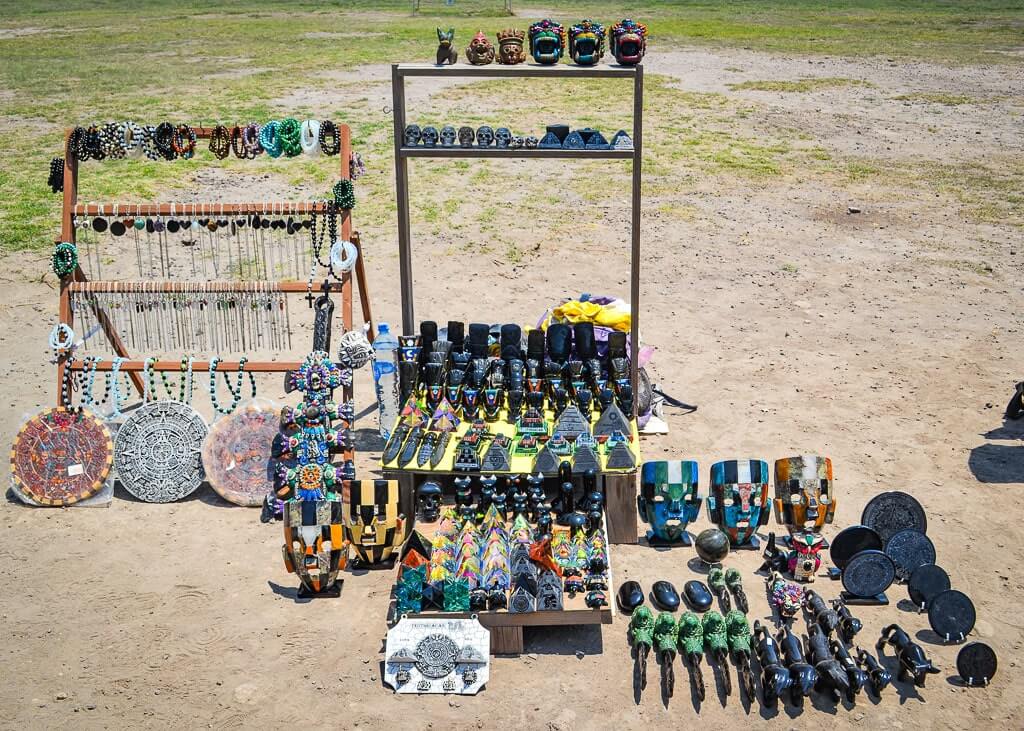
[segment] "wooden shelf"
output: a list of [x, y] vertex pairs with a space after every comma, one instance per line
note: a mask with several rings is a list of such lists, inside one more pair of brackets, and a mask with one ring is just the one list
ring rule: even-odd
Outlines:
[[393, 65], [394, 73], [406, 77], [465, 77], [496, 78], [501, 77], [524, 78], [618, 78], [631, 79], [642, 74], [642, 65], [632, 66], [605, 65], [589, 66], [581, 66], [565, 63], [546, 65], [527, 63], [512, 65], [505, 65], [494, 63], [483, 66], [460, 63], [452, 65], [420, 64], [403, 63]]
[[634, 159], [635, 150], [607, 149], [559, 149], [521, 148], [517, 149], [489, 147], [485, 148], [475, 147], [400, 147], [399, 154], [404, 158], [488, 158], [511, 159], [517, 158], [580, 159]]

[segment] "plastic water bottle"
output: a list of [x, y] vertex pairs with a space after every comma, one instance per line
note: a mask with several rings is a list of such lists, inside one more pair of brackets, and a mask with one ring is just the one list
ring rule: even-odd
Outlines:
[[382, 438], [388, 439], [399, 415], [397, 365], [398, 339], [390, 332], [389, 325], [380, 322], [377, 335], [373, 342], [375, 358], [373, 369], [379, 412], [379, 432]]

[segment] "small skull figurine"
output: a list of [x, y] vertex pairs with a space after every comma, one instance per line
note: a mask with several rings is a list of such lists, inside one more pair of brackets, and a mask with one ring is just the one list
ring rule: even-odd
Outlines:
[[431, 126], [427, 126], [422, 129], [421, 136], [423, 143], [426, 147], [435, 147], [438, 142], [438, 133], [437, 129]]
[[418, 506], [422, 520], [425, 522], [436, 522], [440, 514], [441, 488], [439, 484], [433, 481], [426, 481], [419, 486], [417, 490]]
[[411, 124], [406, 126], [404, 134], [404, 145], [408, 147], [417, 146], [422, 138], [422, 133], [420, 127], [414, 124]]
[[510, 143], [510, 147], [514, 149], [518, 149], [524, 147], [524, 138], [520, 136], [516, 135], [516, 136], [511, 137]]
[[485, 125], [478, 128], [476, 135], [477, 143], [479, 147], [489, 147], [495, 141], [495, 134], [491, 127]]
[[472, 147], [475, 136], [474, 130], [468, 126], [463, 126], [459, 128], [458, 137], [459, 142], [462, 147]]
[[449, 125], [445, 125], [440, 132], [440, 141], [442, 146], [449, 147], [454, 146], [457, 135], [455, 128]]
[[524, 143], [526, 148], [537, 148], [539, 143], [538, 137], [533, 136], [526, 136]]
[[512, 136], [510, 130], [505, 127], [500, 127], [494, 131], [495, 140], [497, 148], [506, 148], [510, 147], [512, 140]]

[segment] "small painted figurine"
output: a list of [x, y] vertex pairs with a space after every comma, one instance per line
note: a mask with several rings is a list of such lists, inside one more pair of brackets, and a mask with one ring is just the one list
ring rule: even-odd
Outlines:
[[768, 464], [762, 460], [729, 460], [713, 464], [711, 471], [711, 484], [707, 505], [710, 520], [728, 535], [733, 546], [748, 545], [757, 545], [754, 539], [756, 529], [767, 524], [769, 513], [767, 508], [768, 492]]
[[605, 49], [605, 29], [601, 24], [589, 19], [585, 19], [570, 27], [568, 35], [569, 49], [569, 55], [578, 65], [589, 66], [596, 65], [604, 55]]
[[698, 464], [693, 461], [657, 461], [644, 463], [641, 472], [641, 486], [638, 504], [640, 518], [652, 526], [648, 537], [671, 543], [687, 542], [686, 527], [698, 517], [702, 500], [699, 496], [698, 485]]
[[319, 595], [336, 595], [341, 592], [337, 580], [338, 573], [347, 566], [349, 545], [346, 540], [343, 524], [343, 504], [341, 500], [291, 500], [286, 503], [283, 513], [283, 522], [285, 543], [282, 548], [283, 559], [288, 573], [296, 573], [301, 583], [298, 595], [303, 598]]
[[836, 506], [834, 493], [832, 464], [829, 458], [814, 456], [797, 456], [775, 461], [775, 492], [774, 505], [777, 522], [786, 526], [791, 535], [806, 532], [820, 533], [824, 524], [832, 524]]
[[563, 26], [549, 19], [545, 19], [531, 25], [529, 29], [529, 47], [531, 55], [537, 63], [545, 65], [553, 65], [558, 63], [565, 51], [565, 31]]
[[457, 61], [458, 55], [453, 43], [454, 39], [454, 29], [450, 27], [446, 33], [440, 28], [436, 28], [438, 40], [438, 46], [436, 56], [436, 65], [450, 64], [454, 65]]
[[525, 62], [526, 56], [524, 49], [525, 32], [521, 30], [513, 28], [508, 28], [498, 32], [497, 36], [498, 44], [498, 50], [497, 59], [498, 63], [506, 65], [515, 65]]
[[779, 611], [780, 620], [784, 623], [792, 620], [804, 605], [805, 601], [804, 593], [801, 587], [788, 582], [777, 572], [772, 571], [766, 578], [766, 587], [770, 605]]
[[924, 687], [927, 674], [936, 674], [941, 671], [934, 666], [921, 647], [912, 641], [907, 633], [898, 624], [891, 624], [883, 629], [875, 649], [880, 652], [886, 644], [890, 645], [894, 648], [899, 664], [897, 679], [901, 681], [911, 678], [917, 687]]
[[821, 563], [820, 553], [824, 544], [824, 538], [820, 534], [808, 532], [792, 534], [791, 545], [792, 549], [788, 557], [787, 568], [795, 580], [803, 582], [813, 582]]
[[487, 65], [493, 62], [495, 57], [495, 49], [493, 45], [483, 32], [479, 31], [470, 42], [466, 49], [466, 56], [471, 65]]
[[399, 513], [399, 484], [397, 480], [355, 480], [350, 483], [350, 497], [345, 526], [350, 541], [358, 559], [364, 564], [371, 565], [379, 564], [391, 558], [404, 542], [408, 531], [408, 524], [403, 515]]
[[627, 18], [612, 26], [608, 32], [611, 50], [612, 54], [620, 65], [638, 65], [642, 60], [646, 51], [647, 27], [644, 25]]

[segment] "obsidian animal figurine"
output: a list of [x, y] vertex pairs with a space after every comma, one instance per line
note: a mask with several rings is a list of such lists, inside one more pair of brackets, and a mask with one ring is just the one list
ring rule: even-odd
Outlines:
[[880, 653], [886, 644], [893, 647], [899, 663], [899, 671], [896, 678], [901, 681], [911, 678], [917, 687], [925, 687], [925, 681], [928, 674], [937, 674], [941, 671], [934, 666], [921, 647], [912, 641], [907, 633], [898, 624], [891, 624], [883, 629], [875, 648]]
[[876, 697], [881, 698], [881, 693], [891, 682], [891, 675], [873, 655], [858, 647], [857, 650], [857, 664], [867, 673], [869, 680], [868, 686]]
[[850, 680], [845, 669], [833, 655], [829, 643], [829, 639], [819, 626], [815, 624], [809, 624], [809, 633], [807, 643], [807, 648], [818, 676], [816, 687], [818, 691], [827, 694], [834, 702], [838, 702], [842, 697], [850, 693]]
[[850, 686], [846, 696], [847, 702], [855, 703], [855, 698], [870, 682], [869, 674], [859, 667], [844, 644], [837, 640], [833, 639], [830, 644], [830, 648], [835, 657], [847, 674]]
[[859, 633], [862, 628], [862, 622], [857, 618], [852, 615], [849, 609], [841, 599], [835, 599], [832, 603], [839, 620], [837, 632], [843, 643], [848, 644], [852, 643], [854, 637]]
[[458, 57], [458, 53], [454, 46], [454, 29], [450, 27], [446, 33], [440, 28], [436, 28], [438, 40], [438, 46], [436, 56], [436, 65], [450, 64], [454, 65]]
[[804, 591], [805, 601], [805, 606], [810, 613], [815, 623], [823, 630], [826, 635], [830, 635], [835, 632], [839, 624], [839, 617], [836, 611], [828, 606], [821, 596], [809, 589]]
[[764, 705], [770, 708], [775, 708], [781, 695], [791, 688], [793, 682], [790, 672], [782, 663], [779, 646], [768, 630], [759, 621], [755, 620], [753, 633], [755, 654], [761, 669], [761, 685]]
[[783, 627], [778, 634], [778, 642], [782, 650], [784, 659], [790, 674], [791, 683], [790, 692], [790, 699], [792, 704], [797, 707], [803, 707], [804, 698], [809, 696], [818, 682], [818, 671], [806, 661], [800, 639], [790, 631], [789, 627]]
[[787, 552], [780, 550], [776, 544], [776, 534], [770, 531], [766, 547], [763, 553], [764, 562], [758, 570], [761, 571], [777, 572], [783, 575], [788, 569], [788, 556]]

